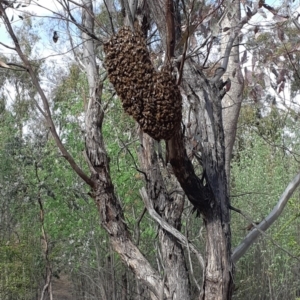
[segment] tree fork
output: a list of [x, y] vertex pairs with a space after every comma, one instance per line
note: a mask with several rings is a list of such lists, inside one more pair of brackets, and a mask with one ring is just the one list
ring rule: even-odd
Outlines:
[[[122, 208], [115, 194], [110, 175], [108, 156], [107, 155], [102, 134], [102, 124], [104, 116], [103, 110], [101, 106], [101, 95], [102, 89], [99, 89], [99, 77], [95, 57], [95, 48], [94, 41], [88, 37], [87, 33], [83, 32], [82, 37], [84, 41], [84, 48], [85, 64], [89, 86], [90, 93], [90, 97], [85, 119], [86, 131], [86, 153], [88, 160], [91, 173], [91, 178], [94, 183], [92, 187], [92, 196], [97, 206], [100, 215], [101, 223], [108, 234], [113, 248], [120, 256], [123, 262], [132, 270], [136, 277], [147, 286], [152, 293], [151, 297], [154, 299], [159, 299], [161, 290], [165, 297], [169, 297], [169, 292], [165, 285], [159, 273], [153, 269], [148, 261], [133, 242], [128, 229], [125, 223]], [[85, 3], [87, 10], [83, 9], [83, 24], [89, 31], [93, 32], [94, 24], [94, 20], [89, 12], [93, 11], [92, 0], [86, 0]]]

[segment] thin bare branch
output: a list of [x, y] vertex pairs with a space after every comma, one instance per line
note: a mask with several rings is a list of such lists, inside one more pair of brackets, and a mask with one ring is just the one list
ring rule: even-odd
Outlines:
[[[201, 288], [198, 283], [194, 275], [193, 265], [191, 257], [191, 253], [189, 252], [191, 252], [189, 247], [187, 247], [188, 259], [190, 267], [191, 275], [196, 286], [199, 292], [201, 292]], [[187, 226], [186, 228], [186, 239], [187, 237]], [[203, 266], [202, 267], [204, 270]]]
[[111, 28], [114, 35], [115, 33], [115, 31], [113, 23], [111, 14], [110, 10], [109, 10], [107, 5], [106, 0], [103, 0], [106, 8], [107, 12], [108, 13], [111, 26]]
[[212, 83], [215, 83], [219, 81], [226, 71], [228, 64], [231, 51], [235, 40], [238, 36], [240, 34], [241, 30], [246, 23], [258, 12], [258, 6], [256, 3], [253, 10], [241, 19], [241, 20], [236, 27], [232, 28], [231, 27], [231, 32], [230, 37], [227, 44], [224, 55], [223, 56], [223, 60], [221, 68], [217, 69], [218, 71], [212, 79], [211, 78]]
[[16, 51], [16, 48], [14, 47], [9, 46], [1, 42], [0, 43], [1, 45], [9, 49]]
[[189, 242], [185, 236], [176, 229], [163, 220], [154, 209], [152, 204], [149, 198], [145, 188], [143, 187], [140, 191], [141, 196], [148, 211], [151, 217], [165, 230], [171, 234], [176, 238], [177, 238], [180, 243], [186, 247], [188, 247], [196, 256], [202, 268], [204, 268], [204, 260], [202, 256], [191, 242]]
[[2, 3], [0, 3], [0, 10], [2, 13], [2, 17], [8, 32], [12, 39], [15, 45], [16, 50], [19, 56], [23, 62], [29, 73], [33, 83], [37, 90], [37, 91], [41, 98], [43, 103], [45, 114], [46, 119], [51, 132], [54, 139], [63, 156], [64, 156], [76, 173], [90, 186], [94, 186], [94, 182], [90, 179], [76, 163], [73, 158], [64, 146], [56, 130], [52, 117], [51, 111], [49, 105], [48, 100], [43, 90], [40, 85], [39, 81], [33, 69], [31, 64], [26, 56], [23, 52], [21, 48], [18, 40], [11, 25], [6, 13], [3, 7]]
[[274, 208], [266, 218], [247, 235], [241, 243], [233, 252], [232, 257], [232, 261], [235, 263], [243, 256], [250, 247], [257, 239], [261, 234], [261, 232], [265, 232], [278, 218], [281, 214], [285, 207], [288, 201], [291, 197], [296, 189], [300, 184], [300, 173], [298, 173], [289, 184], [281, 196], [278, 202]]
[[[245, 213], [238, 209], [231, 206], [230, 208], [234, 211], [238, 212], [240, 214], [250, 223], [246, 228], [248, 230], [253, 230], [253, 228], [255, 228], [275, 246], [281, 250], [286, 253], [292, 258], [297, 260], [300, 261], [300, 259], [296, 256], [292, 254], [292, 253], [285, 249], [272, 239], [266, 232], [262, 231], [259, 227], [260, 224], [257, 223], [253, 221], [253, 219]], [[263, 220], [262, 222], [264, 222]]]
[[74, 45], [72, 36], [70, 32], [69, 23], [71, 23], [67, 20], [66, 24], [66, 28], [69, 38], [69, 39], [71, 46], [71, 50], [73, 53], [75, 59], [80, 67], [80, 68], [83, 72], [84, 69], [84, 65], [83, 63], [79, 58], [79, 57], [75, 52], [75, 47]]
[[[85, 32], [89, 37], [102, 43], [102, 40], [97, 37], [96, 35], [83, 25], [78, 23], [75, 18], [71, 13], [70, 8], [69, 10], [68, 3], [64, 0], [62, 1], [66, 4], [65, 5], [61, 2], [59, 2], [67, 13], [70, 19], [69, 21], [73, 23], [77, 28], [83, 32]], [[77, 3], [74, 1], [68, 1], [75, 4], [83, 9], [90, 15], [91, 15], [94, 20], [96, 20], [94, 17], [93, 12], [89, 11], [89, 9], [84, 5]], [[101, 25], [99, 24], [98, 24], [99, 26]]]
[[14, 63], [7, 63], [8, 66], [14, 66], [20, 68], [21, 70], [13, 69], [11, 70], [18, 71], [28, 71], [27, 68], [21, 65]]

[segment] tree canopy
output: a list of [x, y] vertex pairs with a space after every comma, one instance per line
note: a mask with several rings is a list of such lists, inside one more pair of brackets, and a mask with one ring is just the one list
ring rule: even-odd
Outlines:
[[5, 300], [16, 299], [248, 299], [297, 299], [300, 295], [299, 193], [297, 189], [300, 183], [299, 162], [299, 41], [298, 2], [267, 3], [263, 1], [133, 0], [107, 1], [84, 0], [80, 1], [55, 0], [46, 4], [30, 0], [0, 2], [0, 98], [0, 188], [0, 298]]

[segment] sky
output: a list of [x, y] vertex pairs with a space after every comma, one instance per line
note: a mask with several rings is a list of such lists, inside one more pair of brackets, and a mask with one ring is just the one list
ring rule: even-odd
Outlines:
[[[56, 1], [53, 0], [41, 1], [32, 1], [28, 7], [20, 7], [17, 9], [6, 8], [6, 12], [14, 28], [18, 28], [22, 29], [26, 23], [26, 19], [23, 20], [19, 18], [19, 15], [32, 14], [39, 17], [34, 19], [31, 30], [40, 36], [40, 40], [36, 44], [33, 49], [33, 53], [30, 58], [33, 59], [40, 59], [49, 57], [46, 61], [47, 69], [50, 70], [57, 68], [61, 68], [68, 65], [71, 61], [64, 56], [60, 55], [61, 50], [66, 50], [66, 47], [60, 39], [56, 44], [52, 42], [53, 31], [59, 29], [59, 22], [47, 17], [52, 17], [53, 15], [51, 11], [58, 11], [60, 8]], [[6, 29], [0, 18], [0, 42], [12, 47], [14, 46], [6, 31]], [[7, 98], [7, 108], [11, 107], [15, 97], [15, 88], [8, 83], [5, 86]], [[12, 58], [12, 55], [16, 55], [15, 51], [7, 48], [0, 44], [0, 54], [5, 62], [10, 62]], [[55, 82], [49, 78], [48, 74], [45, 74], [42, 78], [41, 84], [46, 92], [50, 93], [54, 86]], [[4, 68], [0, 68], [0, 73], [5, 73], [10, 72]], [[40, 6], [41, 2], [45, 7]], [[26, 3], [23, 0], [21, 4]], [[17, 3], [13, 6], [17, 7]], [[43, 27], [40, 23], [43, 22]]]
[[[25, 13], [32, 13], [39, 16], [47, 16], [52, 15], [51, 11], [56, 11], [60, 8], [55, 0], [48, 0], [46, 1], [31, 1], [30, 5], [26, 7], [22, 7], [22, 5], [27, 5], [26, 4], [26, 1], [17, 1], [17, 3], [13, 6], [17, 7], [18, 4], [22, 4], [21, 5], [19, 8], [7, 8], [6, 11], [7, 14], [10, 19], [14, 18], [12, 22], [14, 25], [18, 25], [22, 23], [18, 15], [22, 15]], [[5, 34], [5, 28], [1, 20], [0, 23], [0, 35], [1, 41]], [[42, 5], [39, 3], [43, 3]]]
[[[24, 16], [24, 14], [35, 15], [40, 17], [39, 19], [41, 22], [44, 18], [45, 23], [45, 17], [53, 15], [51, 11], [58, 11], [59, 7], [56, 1], [52, 0], [43, 1], [31, 1], [30, 5], [26, 7], [20, 7], [17, 9], [6, 8], [6, 12], [11, 22], [14, 27], [22, 28], [24, 25], [24, 20], [21, 20], [19, 16]], [[53, 30], [49, 30], [48, 32], [40, 32], [42, 29], [41, 25], [39, 28], [38, 20], [32, 24], [36, 32], [39, 32], [41, 39], [40, 43], [43, 44], [46, 39], [52, 39]], [[6, 29], [2, 21], [0, 19], [0, 42], [12, 47], [12, 43], [8, 35]], [[2, 55], [7, 55], [14, 52], [13, 51], [0, 45], [0, 50]], [[44, 44], [41, 48], [47, 55], [47, 46], [46, 49]], [[25, 5], [25, 1], [20, 1], [19, 4]], [[43, 3], [44, 7], [41, 6], [40, 3]], [[14, 5], [17, 7], [17, 4]]]
[[[41, 38], [34, 50], [35, 50], [35, 57], [40, 59], [48, 57], [47, 62], [49, 64], [49, 68], [55, 68], [60, 66], [62, 68], [67, 67], [72, 61], [73, 52], [70, 52], [70, 43], [64, 43], [64, 37], [66, 33], [64, 28], [63, 22], [61, 22], [56, 19], [47, 18], [45, 17], [53, 16], [51, 11], [59, 11], [60, 5], [54, 0], [32, 0], [28, 7], [21, 7], [16, 10], [10, 9], [8, 7], [7, 11], [9, 18], [13, 18], [12, 22], [14, 26], [22, 27], [24, 23], [18, 16], [26, 12], [28, 13], [32, 12], [36, 15], [39, 16], [33, 24], [35, 31], [39, 34]], [[268, 11], [264, 9], [264, 13], [260, 13], [250, 20], [249, 24], [245, 28], [253, 27], [257, 24], [270, 24], [274, 16]], [[0, 42], [10, 45], [13, 45], [8, 38], [3, 24], [0, 19]], [[0, 54], [8, 57], [13, 51], [0, 45]], [[57, 43], [53, 43], [52, 38], [54, 30], [58, 32], [59, 38]], [[270, 0], [265, 2], [274, 7], [280, 2], [278, 0]], [[50, 85], [54, 83], [45, 78], [44, 85]], [[293, 1], [293, 6], [299, 7], [299, 0]], [[77, 34], [75, 28], [71, 28], [73, 37]], [[250, 52], [248, 61], [251, 62], [251, 54]], [[0, 72], [8, 72], [4, 69], [0, 69]], [[39, 23], [40, 21], [44, 22], [43, 27]], [[26, 1], [18, 2], [24, 4]], [[246, 2], [250, 4], [249, 0]], [[97, 2], [99, 6], [100, 1]], [[62, 56], [61, 53], [65, 53]]]

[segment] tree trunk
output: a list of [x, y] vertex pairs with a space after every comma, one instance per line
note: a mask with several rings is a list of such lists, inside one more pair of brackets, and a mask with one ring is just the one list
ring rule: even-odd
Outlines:
[[[231, 261], [231, 239], [230, 224], [229, 201], [225, 168], [225, 154], [224, 135], [222, 117], [222, 95], [221, 84], [219, 80], [209, 81], [191, 58], [184, 61], [183, 73], [181, 86], [190, 104], [193, 108], [193, 117], [199, 129], [200, 147], [202, 157], [203, 177], [201, 181], [195, 173], [194, 168], [186, 152], [183, 133], [178, 131], [171, 140], [167, 141], [167, 148], [168, 158], [176, 177], [188, 198], [195, 208], [203, 217], [206, 230], [206, 261], [203, 282], [203, 291], [201, 295], [202, 300], [213, 299], [226, 300], [231, 299], [233, 288], [233, 265]], [[166, 41], [167, 29], [164, 20], [157, 10], [161, 10], [162, 14], [166, 16], [165, 1], [149, 1], [148, 3], [163, 41]]]
[[[134, 272], [135, 276], [147, 286], [153, 294], [153, 298], [159, 299], [161, 290], [167, 298], [169, 293], [160, 276], [152, 267], [132, 241], [130, 234], [124, 220], [123, 212], [119, 202], [114, 192], [114, 188], [111, 180], [108, 159], [104, 145], [102, 134], [103, 111], [101, 107], [101, 96], [102, 88], [97, 71], [95, 49], [94, 41], [83, 31], [82, 35], [84, 49], [85, 65], [89, 84], [90, 94], [90, 98], [86, 113], [85, 123], [86, 127], [86, 154], [91, 173], [91, 178], [93, 182], [91, 195], [95, 201], [99, 211], [102, 226], [108, 233], [112, 247], [118, 253], [125, 264]], [[83, 17], [83, 25], [89, 32], [93, 32], [94, 26], [93, 9], [92, 0], [84, 1]]]
[[128, 294], [127, 287], [127, 277], [126, 270], [122, 275], [122, 285], [121, 296], [121, 300], [127, 300], [128, 298], [127, 299]]
[[233, 287], [233, 265], [231, 261], [231, 240], [230, 223], [229, 202], [225, 169], [225, 156], [224, 135], [222, 119], [222, 108], [221, 101], [222, 97], [219, 88], [216, 84], [210, 82], [206, 78], [200, 71], [196, 69], [191, 60], [186, 62], [185, 71], [183, 78], [183, 86], [188, 95], [188, 99], [191, 99], [194, 103], [198, 103], [198, 107], [195, 111], [195, 117], [200, 127], [201, 150], [203, 163], [205, 185], [202, 189], [205, 193], [204, 203], [200, 204], [198, 207], [203, 216], [206, 229], [206, 263], [203, 287], [202, 299], [231, 299]]
[[202, 182], [196, 175], [192, 165], [187, 156], [184, 146], [182, 133], [179, 133], [167, 143], [170, 162], [173, 168], [174, 173], [189, 199], [195, 207], [203, 216], [204, 222], [206, 229], [206, 262], [201, 299], [230, 299], [232, 294], [233, 286], [233, 265], [231, 261], [231, 242], [229, 204], [229, 200], [227, 192], [227, 183], [225, 169], [225, 158], [224, 135], [222, 123], [222, 116], [221, 95], [218, 86], [208, 81], [205, 77], [195, 66], [191, 60], [185, 62], [185, 70], [183, 78], [183, 88], [187, 95], [187, 99], [197, 104], [194, 110], [194, 117], [199, 125], [204, 174]]
[[[236, 41], [236, 46], [232, 48], [227, 69], [223, 77], [224, 81], [230, 79], [230, 90], [225, 95], [222, 101], [223, 107], [223, 122], [225, 137], [225, 164], [228, 186], [230, 188], [230, 166], [233, 148], [236, 136], [237, 124], [241, 106], [243, 96], [244, 82], [240, 64], [239, 53], [240, 49], [238, 45], [239, 41]], [[237, 0], [232, 3], [227, 2], [233, 7], [234, 14], [233, 12], [230, 19], [227, 13], [222, 24], [222, 28], [235, 28], [240, 20], [240, 1]], [[222, 48], [222, 53], [225, 53], [227, 43], [229, 39], [229, 35], [225, 35], [221, 42]]]
[[[142, 133], [141, 145], [142, 145], [139, 157], [145, 173], [147, 177], [146, 183], [147, 192], [150, 199], [153, 203], [154, 208], [161, 217], [172, 226], [179, 230], [181, 226], [181, 216], [184, 206], [184, 198], [181, 196], [170, 197], [164, 182], [155, 148], [155, 144], [159, 146], [150, 136]], [[165, 281], [168, 287], [171, 299], [190, 299], [190, 284], [182, 246], [176, 238], [161, 228], [159, 228], [158, 233], [164, 270]]]

